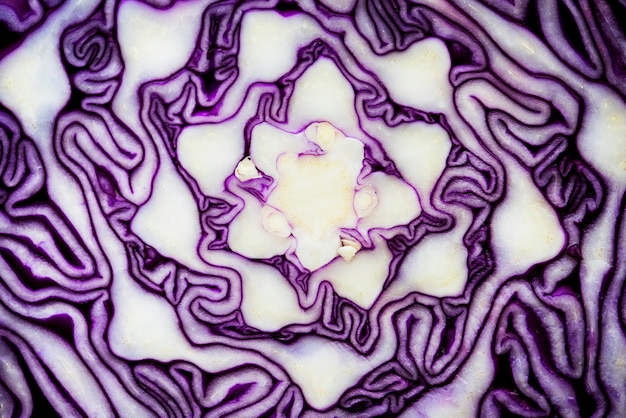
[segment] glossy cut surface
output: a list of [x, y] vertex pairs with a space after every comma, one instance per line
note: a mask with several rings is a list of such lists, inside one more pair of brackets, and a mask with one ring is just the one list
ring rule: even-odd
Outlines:
[[32, 2], [0, 0], [0, 417], [74, 416], [97, 417], [626, 417], [626, 226], [626, 28], [622, 23], [626, 8], [620, 1], [374, 0], [186, 0], [77, 0]]

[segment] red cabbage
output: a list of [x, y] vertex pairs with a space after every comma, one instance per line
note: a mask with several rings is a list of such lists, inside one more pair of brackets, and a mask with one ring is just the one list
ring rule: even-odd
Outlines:
[[623, 2], [522, 1], [250, 0], [23, 2], [4, 0], [0, 10], [0, 416], [316, 417], [441, 416], [626, 416], [626, 232], [624, 228], [626, 177], [626, 31]]

